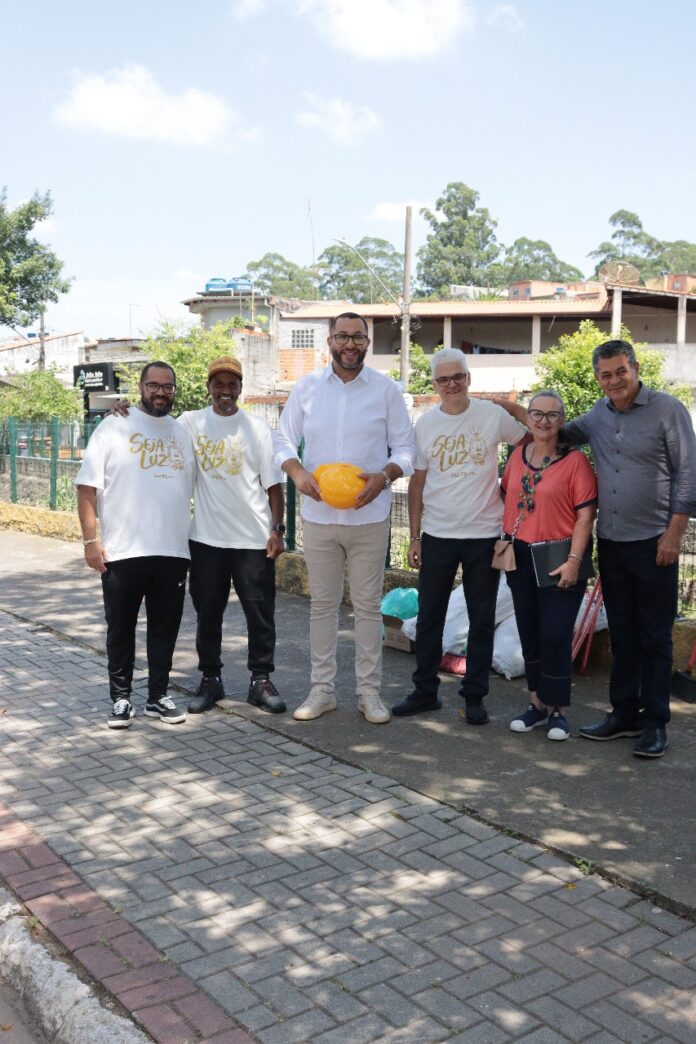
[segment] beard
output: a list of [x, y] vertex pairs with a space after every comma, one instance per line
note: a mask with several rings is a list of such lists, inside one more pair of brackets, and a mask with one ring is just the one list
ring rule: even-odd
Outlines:
[[154, 417], [163, 417], [170, 413], [173, 407], [173, 399], [168, 399], [164, 400], [163, 404], [154, 405], [151, 399], [143, 397], [141, 397], [140, 406], [143, 411]]

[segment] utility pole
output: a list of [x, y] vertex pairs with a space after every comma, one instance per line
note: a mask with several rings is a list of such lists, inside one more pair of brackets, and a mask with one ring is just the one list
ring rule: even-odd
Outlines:
[[45, 315], [43, 307], [40, 312], [39, 323], [39, 352], [37, 366], [38, 371], [45, 371], [46, 367], [45, 348]]
[[408, 391], [409, 373], [409, 357], [411, 334], [410, 312], [411, 302], [411, 270], [412, 206], [408, 205], [406, 211], [403, 294], [401, 336], [400, 369], [400, 376], [403, 392]]

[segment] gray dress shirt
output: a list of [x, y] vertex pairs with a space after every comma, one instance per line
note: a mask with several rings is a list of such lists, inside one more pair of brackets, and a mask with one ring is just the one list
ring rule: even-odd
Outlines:
[[682, 403], [669, 394], [654, 391], [641, 384], [635, 399], [627, 411], [617, 410], [606, 397], [598, 401], [592, 409], [566, 425], [563, 431], [572, 445], [590, 444], [598, 477], [599, 501], [597, 532], [600, 537], [621, 542], [648, 539], [664, 533], [673, 512], [696, 516], [696, 438], [690, 415]]

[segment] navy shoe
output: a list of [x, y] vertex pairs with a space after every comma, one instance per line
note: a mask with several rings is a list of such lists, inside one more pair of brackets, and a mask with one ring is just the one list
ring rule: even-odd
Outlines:
[[579, 735], [584, 738], [595, 740], [606, 741], [624, 737], [632, 738], [642, 736], [644, 729], [638, 720], [628, 721], [617, 716], [614, 712], [610, 712], [606, 716], [604, 721], [595, 725], [582, 726], [579, 730]]
[[663, 726], [662, 727], [646, 728], [638, 742], [635, 746], [633, 751], [635, 756], [646, 758], [658, 758], [664, 755], [667, 744], [666, 730]]
[[460, 711], [460, 716], [463, 717], [468, 724], [477, 725], [482, 725], [488, 723], [489, 719], [488, 713], [484, 705], [482, 697], [465, 697], [465, 708]]
[[555, 711], [550, 714], [548, 719], [547, 736], [548, 740], [560, 741], [567, 740], [570, 736], [570, 727], [568, 722], [564, 715], [558, 711]]
[[392, 707], [392, 714], [395, 716], [408, 716], [438, 710], [442, 708], [442, 702], [437, 696], [428, 697], [413, 691], [404, 700]]
[[548, 708], [541, 710], [537, 709], [532, 703], [525, 712], [511, 721], [509, 726], [511, 731], [516, 732], [528, 732], [539, 726], [546, 725], [548, 721]]

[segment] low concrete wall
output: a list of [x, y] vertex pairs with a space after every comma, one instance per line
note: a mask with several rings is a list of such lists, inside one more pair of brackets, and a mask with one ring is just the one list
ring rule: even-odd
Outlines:
[[[77, 517], [74, 513], [61, 512], [25, 505], [17, 505], [0, 501], [0, 527], [67, 541], [81, 541], [81, 533]], [[277, 582], [280, 589], [287, 592], [309, 596], [306, 566], [303, 554], [288, 551], [277, 561]], [[696, 620], [677, 621], [673, 630], [675, 667], [682, 668], [686, 663], [696, 638]], [[608, 669], [612, 663], [607, 631], [596, 633], [588, 663], [592, 669]], [[400, 587], [418, 587], [418, 577], [414, 571], [392, 569], [385, 572], [384, 592]], [[346, 580], [343, 600], [346, 605], [351, 606], [349, 588]]]

